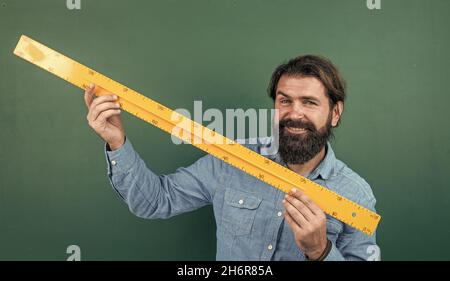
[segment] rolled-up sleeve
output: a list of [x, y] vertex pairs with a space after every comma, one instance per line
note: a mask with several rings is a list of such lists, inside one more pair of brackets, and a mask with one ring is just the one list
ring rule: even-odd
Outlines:
[[149, 169], [134, 149], [130, 140], [127, 137], [123, 146], [114, 151], [108, 151], [106, 143], [105, 146], [105, 153], [107, 164], [108, 179], [113, 188], [126, 203], [132, 213], [139, 217], [151, 219], [162, 218], [167, 218], [182, 213], [194, 210], [211, 203], [213, 197], [216, 189], [221, 183], [223, 176], [221, 161], [210, 155], [204, 156], [188, 167], [178, 168], [174, 173], [165, 175], [157, 175]]

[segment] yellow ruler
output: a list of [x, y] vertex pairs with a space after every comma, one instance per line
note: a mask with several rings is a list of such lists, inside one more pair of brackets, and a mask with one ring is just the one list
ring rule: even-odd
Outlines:
[[372, 235], [381, 219], [379, 215], [302, 176], [231, 140], [207, 128], [123, 85], [23, 35], [22, 35], [13, 53], [26, 60], [83, 89], [92, 83], [97, 85], [96, 96], [100, 96], [112, 93], [119, 97], [118, 101], [122, 109], [143, 120], [169, 133], [174, 135], [206, 152], [286, 193], [295, 187], [302, 191], [307, 195], [326, 213], [368, 235]]

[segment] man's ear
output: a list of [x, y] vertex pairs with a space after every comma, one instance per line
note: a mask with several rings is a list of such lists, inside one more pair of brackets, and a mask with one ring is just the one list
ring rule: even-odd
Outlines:
[[332, 111], [332, 118], [331, 123], [332, 127], [337, 127], [338, 124], [344, 109], [344, 105], [342, 101], [338, 101], [333, 107]]

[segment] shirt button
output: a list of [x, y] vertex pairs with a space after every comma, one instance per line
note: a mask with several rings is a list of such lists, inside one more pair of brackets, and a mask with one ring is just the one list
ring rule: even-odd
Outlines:
[[241, 199], [237, 202], [241, 205], [244, 203], [243, 199]]
[[280, 217], [282, 216], [282, 212], [281, 211], [277, 213], [277, 216]]
[[274, 247], [270, 244], [269, 246], [268, 244], [268, 250], [272, 250], [273, 248]]
[[114, 166], [118, 163], [114, 160], [110, 162], [112, 163], [111, 164]]

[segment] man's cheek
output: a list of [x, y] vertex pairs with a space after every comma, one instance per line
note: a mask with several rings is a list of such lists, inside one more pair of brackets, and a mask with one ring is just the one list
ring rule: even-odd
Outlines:
[[276, 127], [280, 128], [280, 122], [285, 119], [284, 118], [281, 112], [277, 111], [276, 111], [273, 118], [273, 122]]

